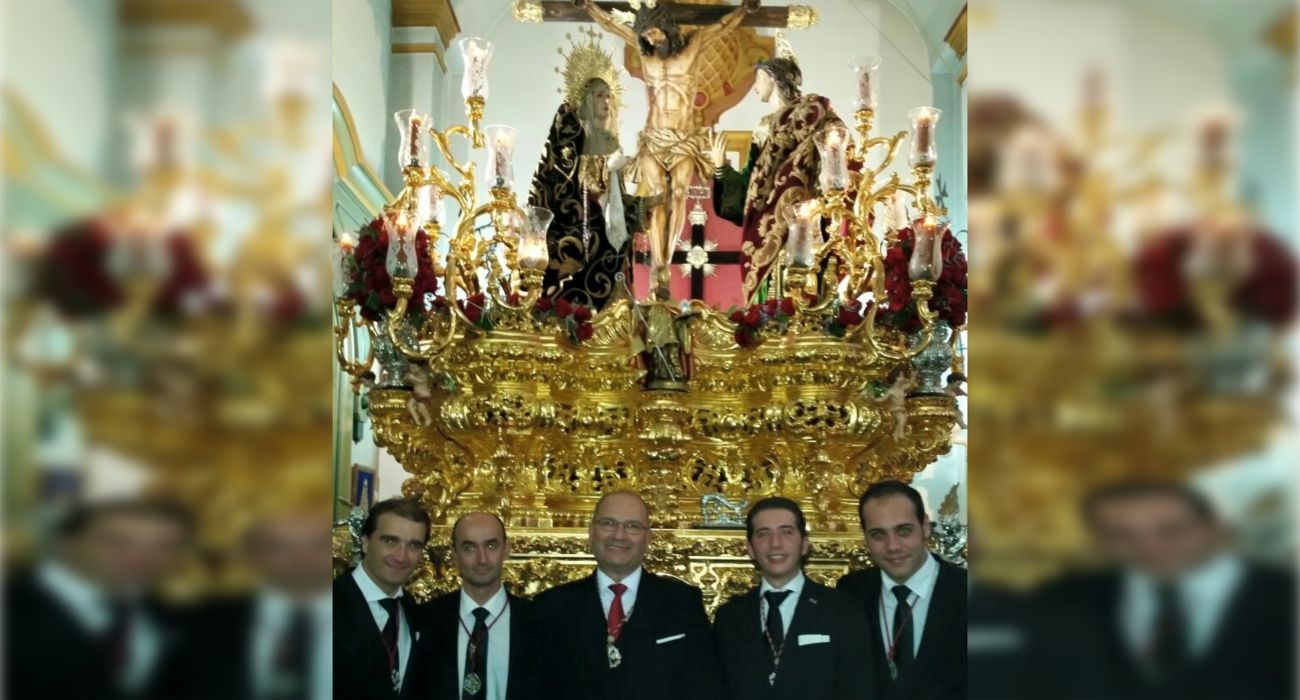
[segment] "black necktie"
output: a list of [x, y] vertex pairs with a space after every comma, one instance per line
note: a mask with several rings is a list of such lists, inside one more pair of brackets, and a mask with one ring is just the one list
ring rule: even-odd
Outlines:
[[275, 658], [275, 675], [276, 681], [273, 687], [272, 696], [277, 700], [306, 700], [308, 693], [309, 650], [312, 637], [312, 623], [309, 610], [305, 607], [300, 606], [293, 611], [283, 632], [280, 637]]
[[390, 673], [397, 673], [400, 669], [400, 650], [398, 646], [398, 614], [399, 604], [397, 598], [385, 598], [378, 601], [388, 614], [388, 618], [381, 632], [387, 658], [391, 664]]
[[1171, 584], [1164, 584], [1157, 591], [1157, 607], [1153, 640], [1153, 658], [1161, 675], [1167, 678], [1178, 671], [1186, 661], [1186, 621], [1176, 588]]
[[907, 585], [896, 585], [891, 589], [897, 601], [897, 605], [893, 619], [895, 662], [900, 674], [908, 667], [913, 659], [913, 630], [911, 608], [907, 602], [911, 592]]
[[768, 605], [766, 620], [766, 628], [770, 643], [769, 653], [774, 654], [783, 647], [784, 631], [783, 619], [780, 612], [780, 605], [793, 591], [767, 591], [764, 595]]
[[490, 613], [485, 607], [478, 607], [473, 612], [475, 623], [467, 644], [467, 649], [465, 665], [465, 676], [469, 676], [472, 671], [477, 677], [479, 682], [477, 691], [472, 693], [465, 687], [463, 694], [463, 700], [472, 700], [479, 698], [486, 697], [487, 679], [486, 675], [488, 635], [486, 620]]

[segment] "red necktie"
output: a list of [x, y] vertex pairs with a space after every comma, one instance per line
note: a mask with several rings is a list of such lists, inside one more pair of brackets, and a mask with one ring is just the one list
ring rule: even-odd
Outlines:
[[613, 583], [608, 587], [614, 594], [614, 599], [610, 607], [607, 621], [608, 633], [611, 639], [617, 640], [625, 617], [621, 596], [627, 590], [627, 586], [621, 583]]

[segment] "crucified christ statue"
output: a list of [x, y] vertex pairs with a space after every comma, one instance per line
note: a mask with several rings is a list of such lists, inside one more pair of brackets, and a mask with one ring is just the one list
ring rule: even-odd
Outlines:
[[757, 7], [757, 0], [747, 0], [716, 22], [684, 35], [672, 15], [671, 4], [662, 1], [652, 8], [646, 3], [638, 9], [632, 27], [623, 24], [591, 0], [583, 0], [583, 5], [595, 23], [640, 51], [650, 113], [638, 140], [638, 151], [627, 176], [639, 184], [638, 193], [647, 196], [664, 194], [667, 201], [651, 209], [649, 227], [652, 293], [668, 289], [673, 249], [686, 217], [688, 187], [696, 174], [707, 183], [712, 171], [710, 129], [695, 124], [693, 112], [693, 97], [696, 91], [695, 63], [702, 47], [740, 26]]

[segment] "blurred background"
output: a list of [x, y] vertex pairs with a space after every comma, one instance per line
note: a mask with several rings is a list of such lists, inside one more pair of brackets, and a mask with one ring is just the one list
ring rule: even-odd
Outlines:
[[970, 490], [972, 587], [969, 648], [972, 697], [1294, 697], [1295, 435], [1294, 365], [1296, 300], [1296, 8], [1293, 2], [988, 0], [971, 4], [968, 127], [971, 309]]
[[331, 188], [329, 4], [310, 0], [116, 0], [7, 0], [3, 5], [3, 291], [3, 455], [7, 697], [329, 697], [331, 430], [330, 238]]

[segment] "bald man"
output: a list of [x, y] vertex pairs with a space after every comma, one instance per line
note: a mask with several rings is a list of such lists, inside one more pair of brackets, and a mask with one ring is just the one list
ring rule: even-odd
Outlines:
[[432, 700], [523, 700], [540, 697], [530, 603], [509, 593], [502, 582], [503, 565], [509, 554], [509, 544], [504, 523], [493, 513], [473, 513], [461, 517], [452, 527], [452, 551], [462, 583], [461, 590], [435, 599], [421, 608], [420, 615], [436, 642], [430, 647], [436, 651], [427, 661], [431, 670], [427, 677], [428, 687], [416, 692], [416, 697]]
[[712, 699], [722, 696], [720, 673], [700, 590], [678, 580], [645, 572], [642, 565], [651, 536], [648, 506], [637, 494], [622, 491], [607, 494], [597, 503], [589, 529], [589, 545], [598, 567], [587, 577], [543, 592], [535, 600], [543, 661], [544, 697], [569, 700], [613, 700]]

